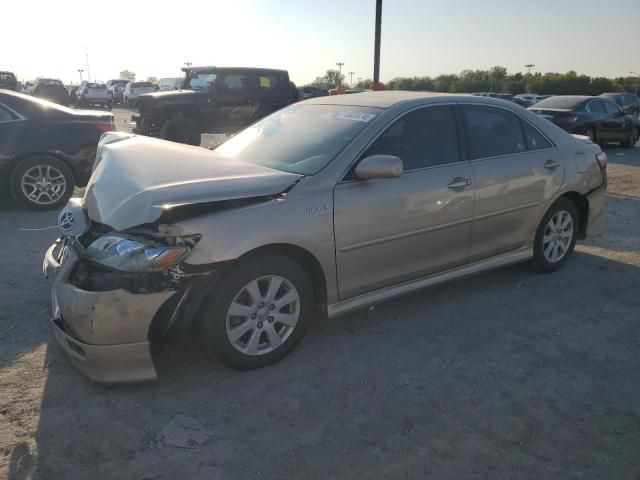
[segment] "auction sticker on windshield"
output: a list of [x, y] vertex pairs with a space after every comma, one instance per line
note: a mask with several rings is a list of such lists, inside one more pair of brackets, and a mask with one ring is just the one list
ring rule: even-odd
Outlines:
[[336, 119], [341, 119], [357, 121], [368, 123], [374, 118], [376, 117], [376, 114], [354, 111], [341, 111], [336, 113], [334, 117]]

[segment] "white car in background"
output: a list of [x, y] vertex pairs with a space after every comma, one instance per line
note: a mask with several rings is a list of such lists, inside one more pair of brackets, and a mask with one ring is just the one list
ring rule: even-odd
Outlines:
[[157, 86], [151, 82], [142, 81], [140, 82], [131, 82], [127, 83], [122, 95], [124, 105], [128, 106], [132, 106], [137, 98], [141, 95], [154, 92], [157, 90]]
[[183, 78], [161, 78], [158, 83], [159, 91], [165, 91], [178, 90], [182, 88]]
[[[526, 106], [530, 106], [535, 104], [539, 102], [539, 101], [543, 99], [537, 94], [518, 94], [520, 95], [516, 95], [512, 98], [521, 100], [524, 103], [529, 104]], [[517, 102], [515, 103], [519, 103], [521, 102]]]

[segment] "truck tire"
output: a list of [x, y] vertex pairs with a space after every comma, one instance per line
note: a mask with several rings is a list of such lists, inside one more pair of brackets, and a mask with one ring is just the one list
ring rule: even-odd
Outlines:
[[192, 145], [199, 146], [201, 142], [201, 136], [200, 131], [197, 125], [193, 120], [186, 118], [173, 118], [164, 123], [164, 124], [160, 131], [160, 138], [170, 141]]

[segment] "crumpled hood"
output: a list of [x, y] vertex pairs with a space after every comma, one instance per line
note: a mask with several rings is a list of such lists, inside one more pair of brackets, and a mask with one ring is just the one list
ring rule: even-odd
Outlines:
[[277, 194], [285, 190], [299, 179], [300, 175], [278, 171], [221, 156], [205, 148], [189, 146], [153, 138], [115, 132], [104, 135], [99, 143], [96, 164], [86, 188], [84, 202], [89, 218], [120, 231], [139, 225], [156, 221], [166, 208], [179, 205], [251, 198]]

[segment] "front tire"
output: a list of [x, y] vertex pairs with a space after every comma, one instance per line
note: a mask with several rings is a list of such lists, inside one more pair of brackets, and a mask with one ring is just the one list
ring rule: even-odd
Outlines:
[[534, 243], [534, 256], [532, 262], [534, 270], [543, 273], [548, 273], [560, 269], [568, 260], [574, 249], [579, 229], [579, 215], [576, 205], [567, 198], [561, 197], [551, 206], [543, 218], [536, 232]]
[[26, 159], [19, 163], [12, 172], [10, 182], [12, 195], [19, 203], [36, 210], [49, 210], [61, 208], [73, 194], [75, 183], [74, 175], [69, 167], [62, 161], [53, 157], [45, 156], [39, 156]]
[[314, 297], [309, 277], [299, 264], [287, 257], [276, 252], [265, 255], [254, 256], [241, 260], [220, 278], [213, 292], [205, 302], [201, 319], [202, 331], [207, 354], [216, 358], [227, 366], [239, 370], [246, 370], [264, 367], [282, 359], [293, 350], [305, 334], [314, 312]]
[[187, 118], [174, 118], [165, 122], [160, 131], [160, 138], [180, 143], [185, 143], [190, 145], [199, 146], [201, 142], [201, 136], [200, 131], [197, 125], [194, 121]]

